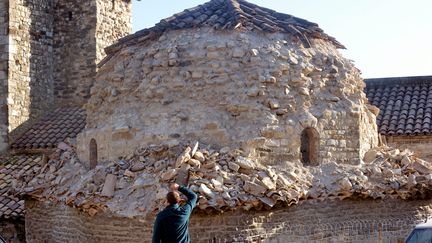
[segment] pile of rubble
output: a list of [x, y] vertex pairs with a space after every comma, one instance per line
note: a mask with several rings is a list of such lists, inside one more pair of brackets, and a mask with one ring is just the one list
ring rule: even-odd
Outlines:
[[299, 162], [281, 162], [280, 165], [266, 166], [251, 158], [245, 157], [242, 151], [225, 148], [217, 150], [194, 143], [190, 147], [186, 144], [168, 145], [153, 145], [138, 149], [128, 157], [103, 163], [90, 170], [84, 167], [77, 159], [74, 148], [62, 142], [57, 151], [46, 160], [41, 170], [34, 175], [18, 175], [15, 183], [17, 191], [39, 200], [47, 200], [66, 203], [93, 215], [102, 209], [107, 209], [120, 215], [130, 217], [153, 213], [163, 208], [169, 184], [173, 182], [188, 183], [191, 189], [199, 194], [198, 208], [202, 210], [226, 211], [241, 208], [245, 210], [256, 209], [268, 209], [279, 205], [286, 206], [298, 203], [303, 200], [322, 199], [367, 198], [379, 198], [394, 197], [404, 199], [409, 199], [426, 196], [430, 193], [432, 184], [431, 163], [418, 159], [408, 150], [402, 151], [386, 147], [375, 148], [366, 153], [361, 165], [351, 165], [327, 163], [314, 167], [305, 167]]

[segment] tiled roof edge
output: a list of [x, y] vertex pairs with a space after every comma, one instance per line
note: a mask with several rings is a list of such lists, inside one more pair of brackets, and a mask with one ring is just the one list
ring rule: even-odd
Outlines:
[[432, 75], [430, 76], [416, 76], [398, 77], [394, 77], [376, 78], [364, 79], [365, 83], [366, 83], [367, 87], [376, 86], [400, 85], [413, 84], [432, 84]]

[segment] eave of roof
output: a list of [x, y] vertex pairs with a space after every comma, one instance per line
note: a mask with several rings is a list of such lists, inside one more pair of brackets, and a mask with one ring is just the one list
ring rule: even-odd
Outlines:
[[81, 132], [85, 128], [86, 118], [85, 111], [80, 108], [73, 107], [69, 108], [59, 108], [49, 113], [44, 116], [32, 126], [21, 136], [12, 143], [10, 147], [13, 151], [11, 152], [24, 152], [28, 153], [35, 152], [43, 152], [43, 150], [52, 149], [56, 147], [61, 142], [68, 138], [75, 138], [79, 132]]

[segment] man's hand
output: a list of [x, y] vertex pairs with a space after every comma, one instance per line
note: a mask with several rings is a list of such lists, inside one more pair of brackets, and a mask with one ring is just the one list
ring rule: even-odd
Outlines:
[[170, 185], [170, 189], [173, 191], [177, 191], [179, 187], [180, 186], [176, 183], [174, 183]]

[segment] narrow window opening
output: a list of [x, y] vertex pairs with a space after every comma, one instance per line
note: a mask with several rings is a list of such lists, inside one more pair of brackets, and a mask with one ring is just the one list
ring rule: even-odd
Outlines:
[[96, 167], [98, 159], [97, 156], [97, 144], [95, 139], [91, 139], [89, 147], [90, 147], [89, 151], [90, 169], [94, 169]]
[[68, 13], [68, 19], [70, 22], [73, 18], [73, 14], [70, 10]]
[[115, 10], [115, 0], [112, 0], [112, 10]]
[[319, 139], [319, 135], [316, 129], [312, 128], [307, 128], [302, 131], [301, 136], [301, 159], [303, 164], [307, 166], [315, 166], [319, 165], [318, 162], [318, 153]]

